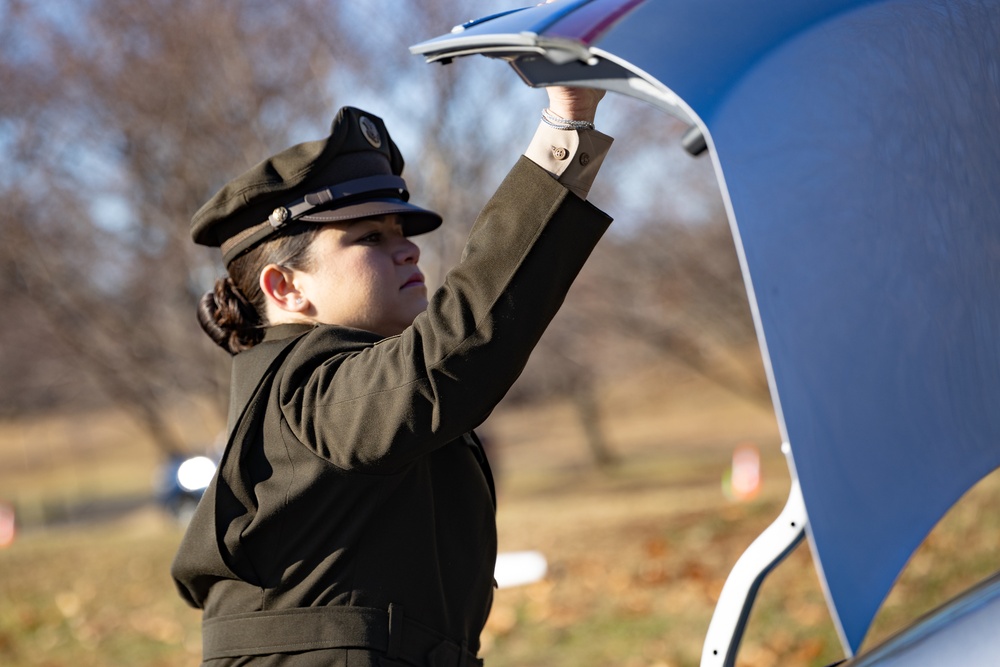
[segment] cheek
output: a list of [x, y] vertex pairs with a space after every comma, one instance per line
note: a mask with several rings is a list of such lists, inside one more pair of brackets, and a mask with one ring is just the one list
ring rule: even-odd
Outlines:
[[370, 312], [379, 309], [385, 302], [386, 298], [391, 296], [399, 288], [395, 284], [395, 278], [390, 265], [376, 261], [374, 257], [359, 257], [358, 260], [342, 266], [341, 283], [344, 288], [341, 298], [352, 303], [355, 308]]

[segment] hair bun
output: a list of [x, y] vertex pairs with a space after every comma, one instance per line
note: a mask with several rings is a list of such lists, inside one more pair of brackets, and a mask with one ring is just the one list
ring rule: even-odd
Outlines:
[[197, 313], [199, 322], [204, 330], [215, 343], [233, 355], [252, 347], [261, 341], [263, 337], [262, 321], [256, 309], [230, 278], [226, 277], [216, 281], [214, 289], [205, 293], [200, 300]]

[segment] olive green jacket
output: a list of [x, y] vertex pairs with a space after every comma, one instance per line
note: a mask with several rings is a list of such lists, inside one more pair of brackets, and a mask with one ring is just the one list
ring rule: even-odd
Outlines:
[[[470, 664], [449, 656], [423, 659], [436, 645], [436, 637], [449, 640], [437, 654], [459, 651], [474, 657], [492, 599], [496, 541], [492, 480], [482, 447], [468, 433], [484, 421], [522, 371], [530, 353], [611, 219], [573, 194], [530, 160], [522, 158], [484, 209], [473, 228], [462, 259], [411, 328], [390, 339], [343, 327], [287, 325], [270, 328], [264, 342], [234, 358], [230, 439], [217, 476], [197, 510], [171, 570], [184, 599], [204, 610], [206, 663], [243, 665], [238, 656], [258, 655], [253, 664], [268, 664], [284, 655], [285, 664]], [[346, 609], [354, 615], [346, 621], [337, 615]]]

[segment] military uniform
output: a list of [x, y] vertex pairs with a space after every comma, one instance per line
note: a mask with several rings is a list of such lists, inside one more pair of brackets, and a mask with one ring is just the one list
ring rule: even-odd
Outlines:
[[[413, 325], [400, 335], [387, 338], [342, 326], [281, 325], [269, 328], [263, 342], [234, 358], [229, 442], [216, 477], [199, 506], [171, 570], [184, 599], [204, 611], [204, 665], [405, 665], [437, 667], [478, 664], [479, 637], [491, 605], [496, 551], [495, 496], [488, 461], [471, 430], [483, 422], [520, 373], [530, 353], [610, 219], [558, 181], [561, 176], [583, 195], [610, 140], [596, 132], [566, 133], [569, 155], [562, 155], [550, 129], [541, 129], [528, 152], [535, 160], [522, 157], [478, 218], [462, 259]], [[570, 168], [574, 160], [590, 174]]]

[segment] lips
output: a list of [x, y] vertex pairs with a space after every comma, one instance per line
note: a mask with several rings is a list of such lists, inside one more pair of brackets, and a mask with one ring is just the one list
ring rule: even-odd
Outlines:
[[420, 286], [424, 286], [424, 278], [423, 274], [418, 271], [411, 275], [407, 280], [402, 286], [402, 288], [406, 288], [419, 285]]

